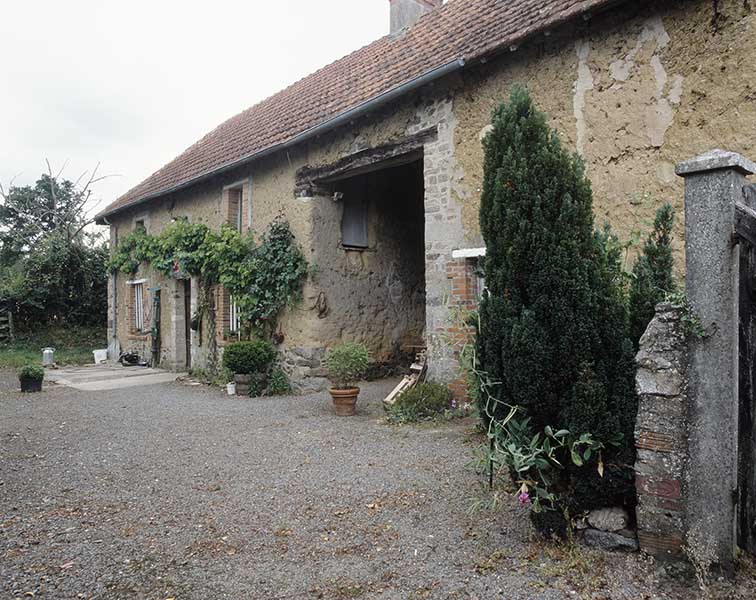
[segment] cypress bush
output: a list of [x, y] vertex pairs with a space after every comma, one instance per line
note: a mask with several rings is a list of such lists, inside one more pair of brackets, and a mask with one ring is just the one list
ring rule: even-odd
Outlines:
[[555, 488], [570, 514], [603, 506], [634, 503], [632, 464], [634, 460], [633, 433], [637, 408], [634, 386], [634, 363], [618, 253], [605, 233], [594, 231], [591, 187], [579, 156], [570, 156], [524, 89], [514, 88], [508, 102], [494, 111], [493, 128], [485, 140], [485, 173], [479, 220], [487, 251], [484, 268], [488, 293], [480, 305], [480, 322], [476, 345], [479, 368], [494, 383], [478, 404], [486, 426], [491, 418], [500, 419], [514, 406], [529, 419], [531, 433], [543, 432], [544, 428], [566, 429], [576, 435], [589, 433], [599, 441], [619, 440], [603, 450], [603, 476], [599, 475], [597, 455], [579, 465], [565, 464]]
[[670, 204], [664, 204], [656, 213], [653, 230], [645, 242], [642, 253], [638, 258], [634, 266], [629, 295], [630, 334], [636, 350], [640, 339], [654, 315], [656, 305], [664, 299], [666, 295], [674, 291], [673, 260], [671, 240], [674, 221], [674, 213]]

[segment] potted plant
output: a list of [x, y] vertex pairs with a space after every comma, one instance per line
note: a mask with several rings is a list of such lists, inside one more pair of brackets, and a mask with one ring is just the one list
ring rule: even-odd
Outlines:
[[42, 389], [42, 382], [44, 378], [44, 370], [41, 366], [34, 364], [27, 364], [18, 369], [17, 373], [20, 383], [22, 392], [40, 392]]
[[356, 384], [365, 376], [369, 363], [369, 354], [367, 349], [363, 344], [349, 342], [330, 350], [325, 358], [325, 364], [333, 387], [329, 390], [333, 400], [335, 411], [338, 416], [353, 416], [356, 412], [356, 402], [360, 389]]
[[276, 356], [275, 348], [269, 342], [262, 340], [254, 340], [230, 343], [223, 350], [223, 366], [231, 371], [234, 375], [234, 381], [236, 385], [236, 395], [249, 395], [251, 386], [254, 382], [254, 389], [257, 390], [265, 379], [272, 363]]

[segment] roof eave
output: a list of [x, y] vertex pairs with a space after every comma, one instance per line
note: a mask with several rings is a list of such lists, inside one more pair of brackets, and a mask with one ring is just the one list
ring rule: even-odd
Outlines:
[[108, 218], [148, 201], [180, 191], [207, 180], [274, 153], [285, 150], [323, 134], [364, 115], [402, 96], [461, 69], [465, 66], [465, 58], [459, 57], [376, 96], [364, 102], [286, 140], [225, 164], [171, 187], [141, 197], [120, 207], [98, 214], [95, 219], [96, 223], [103, 225]]

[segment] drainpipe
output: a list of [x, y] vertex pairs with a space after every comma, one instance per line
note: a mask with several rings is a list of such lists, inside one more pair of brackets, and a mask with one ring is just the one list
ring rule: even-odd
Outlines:
[[[111, 360], [116, 360], [119, 358], [117, 344], [117, 325], [118, 321], [117, 317], [118, 311], [118, 290], [117, 286], [118, 280], [118, 270], [112, 271], [110, 275], [112, 283], [112, 301], [113, 305], [112, 310], [112, 314], [113, 318], [112, 323], [111, 340], [108, 346], [108, 350]], [[104, 224], [108, 226], [113, 226], [107, 217], [103, 217]]]

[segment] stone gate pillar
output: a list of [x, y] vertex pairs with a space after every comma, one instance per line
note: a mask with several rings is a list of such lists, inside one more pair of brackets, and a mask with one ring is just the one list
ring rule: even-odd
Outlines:
[[725, 567], [732, 563], [736, 546], [736, 516], [738, 412], [738, 295], [739, 249], [734, 236], [734, 216], [735, 202], [742, 199], [742, 188], [747, 183], [745, 176], [756, 172], [755, 164], [736, 153], [715, 150], [677, 165], [676, 173], [685, 179], [685, 217], [686, 295], [691, 308], [706, 332], [703, 337], [691, 340], [688, 375], [688, 391], [689, 455], [684, 484], [687, 535], [703, 541], [715, 551], [718, 563]]

